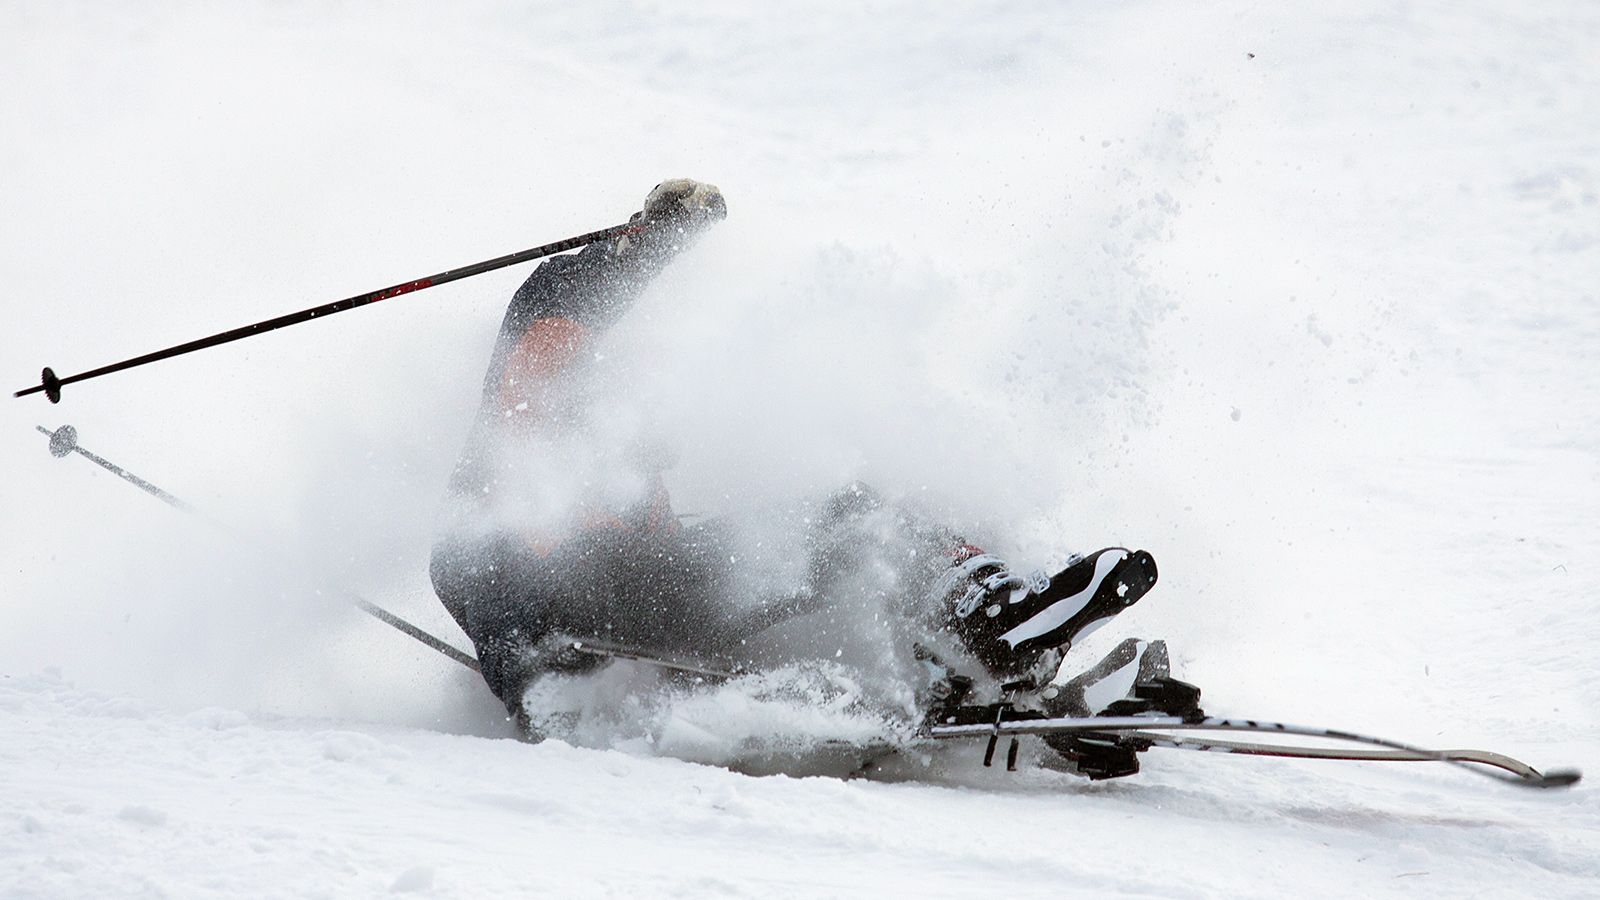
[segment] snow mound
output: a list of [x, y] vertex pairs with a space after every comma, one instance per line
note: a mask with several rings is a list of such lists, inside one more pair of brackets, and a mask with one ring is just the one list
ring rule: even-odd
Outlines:
[[522, 701], [540, 734], [579, 746], [665, 756], [753, 773], [849, 775], [903, 742], [915, 728], [915, 707], [909, 692], [877, 684], [844, 666], [828, 662], [791, 664], [714, 684], [688, 683], [680, 677], [664, 677], [658, 668], [644, 664], [618, 660], [595, 674], [546, 676], [529, 687]]

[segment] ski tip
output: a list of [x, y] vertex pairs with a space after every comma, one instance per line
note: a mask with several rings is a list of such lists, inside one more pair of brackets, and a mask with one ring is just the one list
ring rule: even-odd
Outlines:
[[50, 367], [46, 367], [42, 370], [41, 379], [41, 384], [50, 402], [54, 404], [60, 402], [62, 383]]
[[64, 458], [73, 452], [77, 446], [77, 434], [72, 425], [63, 425], [54, 432], [46, 432], [50, 435], [49, 448], [51, 455], [57, 458]]
[[1578, 783], [1582, 778], [1581, 772], [1575, 769], [1562, 769], [1544, 773], [1533, 779], [1527, 779], [1530, 786], [1541, 788], [1560, 788], [1569, 787]]

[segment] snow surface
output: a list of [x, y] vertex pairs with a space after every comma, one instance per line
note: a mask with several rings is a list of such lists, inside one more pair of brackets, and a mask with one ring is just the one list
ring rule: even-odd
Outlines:
[[[1600, 771], [1600, 415], [1600, 15], [1591, 3], [810, 5], [149, 3], [0, 6], [3, 364], [12, 390], [193, 337], [620, 221], [660, 178], [689, 174], [723, 186], [732, 217], [661, 279], [619, 330], [617, 351], [683, 456], [670, 481], [678, 508], [710, 514], [865, 480], [1007, 537], [994, 551], [1042, 565], [1103, 545], [1144, 546], [1161, 561], [1162, 584], [1072, 656], [1086, 665], [1128, 634], [1168, 639], [1178, 674], [1205, 687], [1210, 712], [1323, 724]], [[1139, 777], [1097, 785], [1043, 770], [1008, 775], [954, 762], [893, 782], [749, 775], [626, 749], [518, 744], [476, 676], [351, 610], [329, 585], [344, 585], [460, 642], [426, 584], [428, 537], [503, 305], [526, 268], [483, 276], [281, 333], [71, 387], [57, 408], [33, 397], [0, 405], [0, 897], [666, 895], [1594, 896], [1600, 893], [1600, 821], [1592, 789], [1525, 793], [1439, 766], [1271, 761], [1152, 751]], [[50, 459], [34, 426], [69, 424], [96, 450], [249, 535], [242, 545], [87, 466]]]

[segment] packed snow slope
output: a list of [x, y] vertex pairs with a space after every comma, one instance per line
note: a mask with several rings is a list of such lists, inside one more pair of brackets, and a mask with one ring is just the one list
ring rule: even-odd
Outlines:
[[[1168, 639], [1178, 674], [1203, 686], [1208, 711], [1332, 726], [1600, 771], [1600, 404], [1600, 11], [1585, 3], [814, 4], [757, 11], [740, 4], [66, 3], [0, 7], [0, 171], [4, 172], [0, 365], [10, 390], [245, 323], [619, 222], [660, 178], [687, 175], [720, 184], [732, 215], [655, 285], [618, 330], [615, 352], [682, 461], [668, 477], [679, 510], [715, 515], [863, 480], [1003, 539], [994, 549], [1030, 566], [1114, 543], [1153, 551], [1162, 584], [1068, 659], [1085, 665], [1127, 634]], [[526, 266], [69, 388], [59, 407], [32, 396], [0, 406], [0, 897], [703, 895], [1593, 896], [1600, 888], [1600, 820], [1593, 788], [1527, 793], [1429, 764], [1301, 763], [1151, 751], [1138, 777], [1093, 785], [1056, 772], [984, 772], [971, 758], [894, 782], [744, 775], [647, 751], [519, 744], [475, 675], [352, 610], [338, 591], [352, 589], [461, 644], [427, 585], [428, 537], [502, 310]], [[244, 540], [172, 511], [79, 459], [51, 460], [35, 427], [68, 423], [90, 448], [200, 508]], [[713, 738], [749, 727], [733, 700], [699, 720]]]

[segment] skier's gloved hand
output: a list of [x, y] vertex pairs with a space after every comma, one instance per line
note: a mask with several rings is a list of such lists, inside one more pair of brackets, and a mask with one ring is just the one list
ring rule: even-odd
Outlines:
[[688, 179], [670, 179], [659, 184], [646, 196], [640, 216], [649, 221], [705, 225], [727, 218], [727, 210], [724, 198], [717, 186]]
[[615, 247], [619, 256], [639, 256], [656, 257], [662, 261], [687, 247], [707, 228], [727, 217], [725, 198], [716, 186], [690, 179], [670, 179], [657, 185], [646, 197], [641, 211], [633, 215], [632, 221], [647, 226], [640, 234], [620, 237]]

